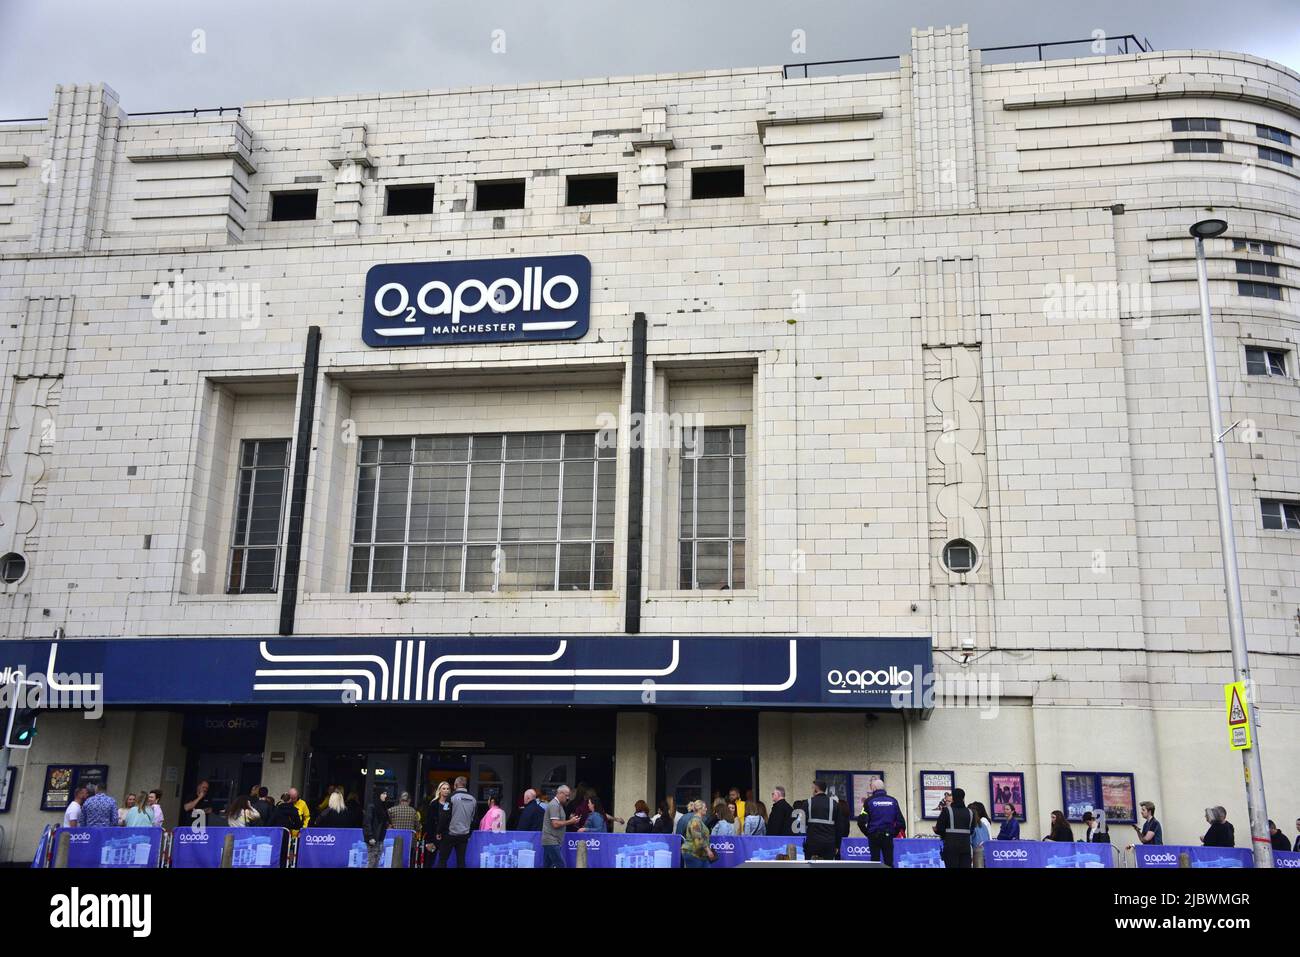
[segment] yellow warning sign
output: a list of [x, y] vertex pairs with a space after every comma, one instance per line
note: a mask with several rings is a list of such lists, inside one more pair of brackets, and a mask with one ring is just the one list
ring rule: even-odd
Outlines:
[[1248, 717], [1246, 689], [1244, 682], [1233, 682], [1224, 685], [1226, 714], [1230, 738], [1230, 747], [1234, 750], [1242, 750], [1251, 748]]

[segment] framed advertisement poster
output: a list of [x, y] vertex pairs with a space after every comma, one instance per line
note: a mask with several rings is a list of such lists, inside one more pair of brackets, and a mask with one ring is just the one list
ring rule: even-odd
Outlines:
[[1067, 820], [1073, 823], [1081, 822], [1083, 813], [1103, 809], [1108, 826], [1112, 824], [1137, 824], [1134, 774], [1125, 772], [1062, 772], [1062, 797]]
[[926, 771], [922, 770], [920, 776], [922, 818], [926, 820], [937, 820], [946, 797], [950, 796], [955, 784], [955, 773], [951, 771]]
[[852, 771], [838, 771], [818, 770], [815, 775], [817, 779], [825, 781], [827, 786], [827, 792], [834, 801], [845, 800], [852, 808]]
[[99, 788], [104, 788], [107, 782], [109, 767], [105, 765], [51, 765], [47, 767], [41, 802], [41, 811], [65, 811], [78, 787], [94, 785]]
[[852, 795], [851, 804], [854, 814], [860, 813], [863, 800], [870, 796], [871, 790], [869, 783], [873, 777], [879, 777], [883, 783], [885, 779], [884, 773], [880, 771], [866, 771], [864, 772], [853, 772], [851, 780]]
[[73, 789], [73, 780], [76, 770], [76, 765], [48, 765], [42, 790], [41, 811], [65, 811], [70, 802]]
[[82, 787], [94, 786], [101, 790], [106, 787], [109, 769], [107, 765], [77, 765], [74, 777], [74, 791]]
[[1061, 772], [1062, 802], [1067, 821], [1074, 823], [1081, 822], [1083, 813], [1092, 811], [1099, 806], [1099, 796], [1097, 792], [1097, 775], [1092, 772]]
[[1131, 773], [1103, 773], [1098, 774], [1098, 788], [1100, 795], [1100, 806], [1104, 807], [1108, 826], [1112, 824], [1136, 824], [1137, 820], [1134, 777]]
[[989, 772], [989, 788], [990, 802], [988, 806], [989, 813], [996, 822], [1004, 819], [1007, 805], [1011, 805], [1014, 810], [1013, 817], [1022, 822], [1027, 821], [1025, 796], [1024, 775], [1020, 772]]
[[817, 770], [815, 777], [826, 782], [828, 794], [837, 801], [842, 799], [847, 802], [854, 816], [859, 812], [862, 799], [870, 795], [869, 782], [872, 777], [880, 777], [883, 781], [884, 773], [880, 771], [853, 771]]
[[7, 767], [0, 784], [0, 813], [6, 813], [10, 811], [14, 787], [16, 767]]

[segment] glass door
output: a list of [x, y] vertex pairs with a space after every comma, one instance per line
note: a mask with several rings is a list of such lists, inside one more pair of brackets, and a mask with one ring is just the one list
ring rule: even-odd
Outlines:
[[710, 796], [711, 776], [711, 760], [707, 757], [667, 757], [665, 761], [665, 793], [672, 796], [679, 811], [684, 810], [687, 804], [696, 800], [708, 800]]
[[395, 805], [402, 791], [409, 791], [410, 783], [408, 779], [410, 759], [407, 754], [387, 753], [370, 753], [365, 772], [365, 787], [364, 806], [368, 807], [377, 800], [380, 791], [387, 790], [389, 805]]
[[502, 808], [508, 812], [513, 805], [510, 803], [514, 788], [513, 772], [514, 758], [512, 754], [476, 755], [470, 757], [470, 774], [469, 791], [480, 804], [480, 813], [486, 811], [489, 796], [495, 797]]
[[573, 787], [576, 781], [576, 755], [559, 756], [551, 755], [534, 755], [531, 760], [530, 773], [530, 786], [541, 789], [544, 794], [564, 784]]

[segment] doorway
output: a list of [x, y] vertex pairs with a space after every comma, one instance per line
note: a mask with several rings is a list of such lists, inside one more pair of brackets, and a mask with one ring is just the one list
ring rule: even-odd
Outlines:
[[247, 795], [251, 789], [261, 783], [263, 753], [219, 751], [206, 751], [191, 755], [187, 763], [186, 779], [182, 803], [192, 798], [200, 780], [207, 780], [209, 784], [208, 797], [213, 817], [224, 824], [226, 809], [233, 798], [241, 794]]

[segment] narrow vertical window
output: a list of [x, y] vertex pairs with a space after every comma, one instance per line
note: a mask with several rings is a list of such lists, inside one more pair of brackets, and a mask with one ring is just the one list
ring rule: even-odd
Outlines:
[[234, 594], [273, 593], [277, 589], [285, 497], [288, 481], [289, 439], [258, 439], [241, 441], [237, 480], [237, 494], [227, 586], [227, 593]]
[[745, 542], [746, 464], [745, 430], [743, 426], [698, 428], [690, 431], [683, 449], [680, 492], [679, 587], [683, 589], [720, 590], [744, 589], [745, 585]]

